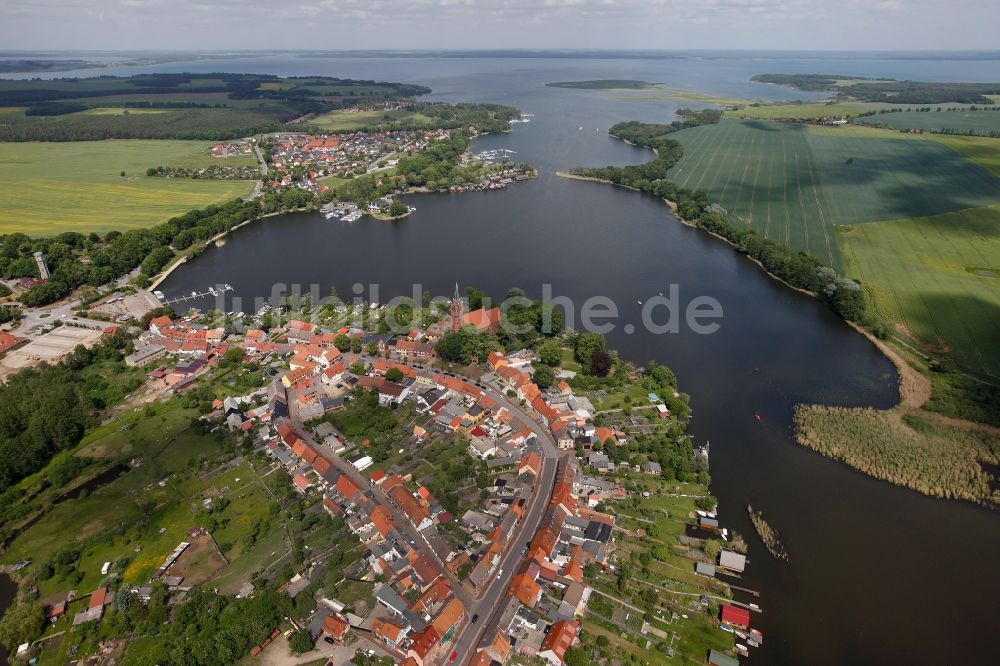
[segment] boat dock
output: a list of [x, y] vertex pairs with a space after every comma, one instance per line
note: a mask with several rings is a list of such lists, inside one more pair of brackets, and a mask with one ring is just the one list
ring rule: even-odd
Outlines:
[[154, 292], [158, 299], [167, 305], [173, 305], [191, 300], [195, 300], [210, 296], [216, 296], [222, 293], [234, 290], [230, 284], [225, 284], [218, 287], [209, 286], [205, 292], [199, 292], [193, 291], [189, 294], [184, 295], [168, 299], [163, 296], [161, 292]]

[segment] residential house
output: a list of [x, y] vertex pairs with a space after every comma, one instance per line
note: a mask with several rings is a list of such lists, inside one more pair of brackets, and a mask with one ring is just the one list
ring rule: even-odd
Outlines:
[[561, 620], [552, 624], [542, 643], [537, 656], [547, 661], [554, 666], [563, 666], [565, 655], [575, 640], [579, 625], [577, 621]]
[[394, 623], [383, 618], [376, 618], [371, 625], [371, 632], [373, 637], [377, 640], [394, 649], [399, 648], [409, 633], [409, 627]]

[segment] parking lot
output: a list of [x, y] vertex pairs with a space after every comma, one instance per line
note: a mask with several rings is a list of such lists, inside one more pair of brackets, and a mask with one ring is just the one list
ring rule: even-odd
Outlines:
[[99, 329], [82, 328], [65, 325], [57, 328], [32, 340], [27, 344], [7, 354], [0, 362], [0, 376], [14, 373], [27, 366], [33, 365], [39, 362], [55, 362], [78, 345], [89, 347], [93, 346], [103, 336], [103, 331]]

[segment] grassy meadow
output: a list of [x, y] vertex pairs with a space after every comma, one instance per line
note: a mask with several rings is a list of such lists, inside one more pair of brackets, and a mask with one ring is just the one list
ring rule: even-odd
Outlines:
[[155, 166], [198, 166], [203, 163], [240, 165], [241, 156], [235, 164], [212, 160], [208, 152], [213, 143], [201, 141], [143, 140], [109, 140], [103, 141], [37, 143], [0, 143], [0, 191], [4, 191], [4, 205], [0, 210], [0, 233], [22, 232], [33, 235], [54, 235], [64, 231], [97, 232], [152, 226], [186, 211], [248, 195], [253, 190], [253, 183], [244, 181], [170, 179], [145, 176], [146, 169]]
[[[98, 586], [105, 577], [99, 572], [104, 561], [121, 562], [120, 576], [128, 583], [145, 582], [170, 551], [187, 536], [187, 530], [205, 520], [199, 513], [203, 499], [226, 497], [231, 501], [224, 511], [222, 525], [212, 534], [231, 562], [240, 562], [239, 571], [243, 571], [245, 547], [242, 539], [255, 519], [268, 520], [270, 498], [259, 476], [247, 462], [214, 468], [218, 462], [203, 466], [201, 462], [225, 457], [218, 438], [193, 432], [189, 425], [197, 411], [183, 408], [176, 400], [147, 407], [141, 413], [129, 412], [87, 435], [76, 455], [105, 460], [131, 460], [134, 464], [117, 478], [91, 492], [60, 503], [12, 541], [0, 561], [7, 564], [24, 559], [31, 559], [30, 574], [36, 571], [49, 556], [72, 541], [82, 546], [78, 570], [84, 575], [78, 584], [59, 575], [40, 581], [39, 592], [43, 600], [63, 595], [71, 587], [88, 592]], [[231, 585], [245, 583], [244, 575], [231, 576]]]

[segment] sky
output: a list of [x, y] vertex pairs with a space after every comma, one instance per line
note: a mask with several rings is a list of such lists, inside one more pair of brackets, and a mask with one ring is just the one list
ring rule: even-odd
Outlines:
[[956, 50], [997, 49], [996, 26], [1000, 24], [999, 0], [312, 0], [0, 0], [0, 50], [103, 50], [394, 49], [561, 48], [616, 49], [918, 50]]

